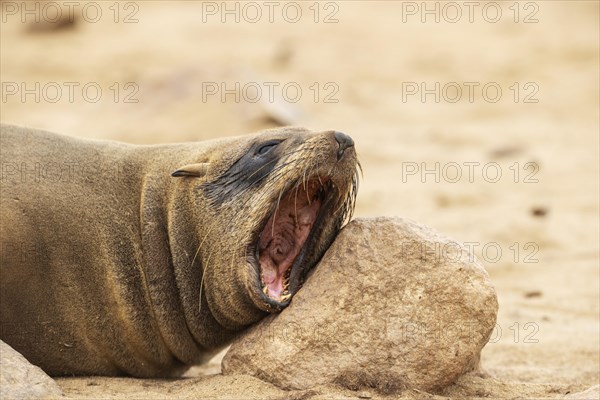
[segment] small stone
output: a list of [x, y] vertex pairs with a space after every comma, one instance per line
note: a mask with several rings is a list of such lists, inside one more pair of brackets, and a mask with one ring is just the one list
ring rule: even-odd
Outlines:
[[513, 157], [517, 155], [522, 153], [525, 149], [519, 146], [505, 146], [503, 147], [499, 147], [491, 151], [490, 154], [493, 158], [504, 158]]
[[495, 325], [498, 305], [495, 291], [484, 268], [462, 245], [412, 221], [396, 218], [357, 219], [344, 228], [304, 286], [295, 296], [291, 304], [278, 315], [270, 316], [252, 328], [235, 342], [223, 359], [222, 368], [224, 374], [249, 374], [285, 389], [306, 389], [325, 384], [337, 384], [354, 391], [373, 390], [385, 394], [397, 393], [409, 388], [428, 391], [440, 389], [451, 384], [463, 374], [477, 368], [481, 349], [487, 342]]
[[548, 209], [544, 207], [533, 207], [531, 210], [531, 212], [532, 216], [539, 217], [543, 217], [547, 215], [548, 211]]
[[47, 375], [38, 367], [31, 364], [19, 353], [3, 341], [0, 341], [0, 399], [45, 399], [63, 397], [62, 391], [56, 382]]
[[542, 292], [538, 290], [532, 290], [534, 291], [529, 291], [524, 294], [524, 295], [526, 298], [530, 298], [541, 297], [542, 296]]

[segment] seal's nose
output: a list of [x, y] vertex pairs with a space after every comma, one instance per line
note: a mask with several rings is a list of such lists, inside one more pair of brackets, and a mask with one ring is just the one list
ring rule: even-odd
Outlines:
[[346, 149], [354, 146], [354, 142], [352, 138], [349, 136], [341, 132], [335, 131], [334, 136], [339, 146], [337, 154], [337, 159], [340, 160], [344, 153]]

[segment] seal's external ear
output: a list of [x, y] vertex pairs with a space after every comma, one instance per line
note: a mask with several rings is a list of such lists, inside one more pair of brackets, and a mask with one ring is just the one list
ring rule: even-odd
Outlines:
[[202, 177], [208, 173], [209, 163], [199, 163], [197, 164], [192, 164], [186, 165], [178, 169], [171, 174], [172, 177]]

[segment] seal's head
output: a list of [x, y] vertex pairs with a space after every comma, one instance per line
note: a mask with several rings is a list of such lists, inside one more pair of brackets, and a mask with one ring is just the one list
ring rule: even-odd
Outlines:
[[319, 261], [342, 227], [352, 216], [358, 185], [358, 163], [353, 140], [342, 132], [330, 131], [316, 133], [302, 128], [282, 128], [266, 131], [257, 135], [234, 138], [227, 146], [219, 145], [210, 158], [178, 169], [172, 176], [194, 177], [191, 194], [203, 214], [202, 221], [212, 221], [198, 224], [199, 247], [197, 256], [203, 269], [203, 285], [210, 310], [219, 323], [228, 328], [237, 329], [261, 318], [265, 312], [279, 311], [287, 305], [298, 290], [310, 269]]

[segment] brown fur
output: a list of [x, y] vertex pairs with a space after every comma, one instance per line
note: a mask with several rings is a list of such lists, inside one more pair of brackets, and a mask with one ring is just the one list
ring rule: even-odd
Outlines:
[[[30, 129], [1, 125], [1, 246], [0, 306], [1, 338], [51, 375], [131, 375], [143, 377], [175, 376], [191, 365], [204, 362], [232, 340], [241, 330], [273, 311], [260, 300], [255, 289], [256, 273], [247, 263], [246, 244], [288, 183], [319, 170], [327, 172], [338, 189], [341, 207], [333, 217], [337, 222], [326, 227], [330, 238], [353, 210], [356, 158], [354, 151], [340, 162], [335, 162], [336, 143], [332, 132], [315, 133], [299, 128], [281, 128], [259, 134], [215, 141], [147, 146], [137, 146], [122, 143], [79, 139]], [[256, 140], [283, 138], [285, 154], [276, 162], [280, 167], [263, 183], [216, 207], [198, 187], [221, 176]], [[195, 176], [171, 177], [172, 171], [189, 168]]]

